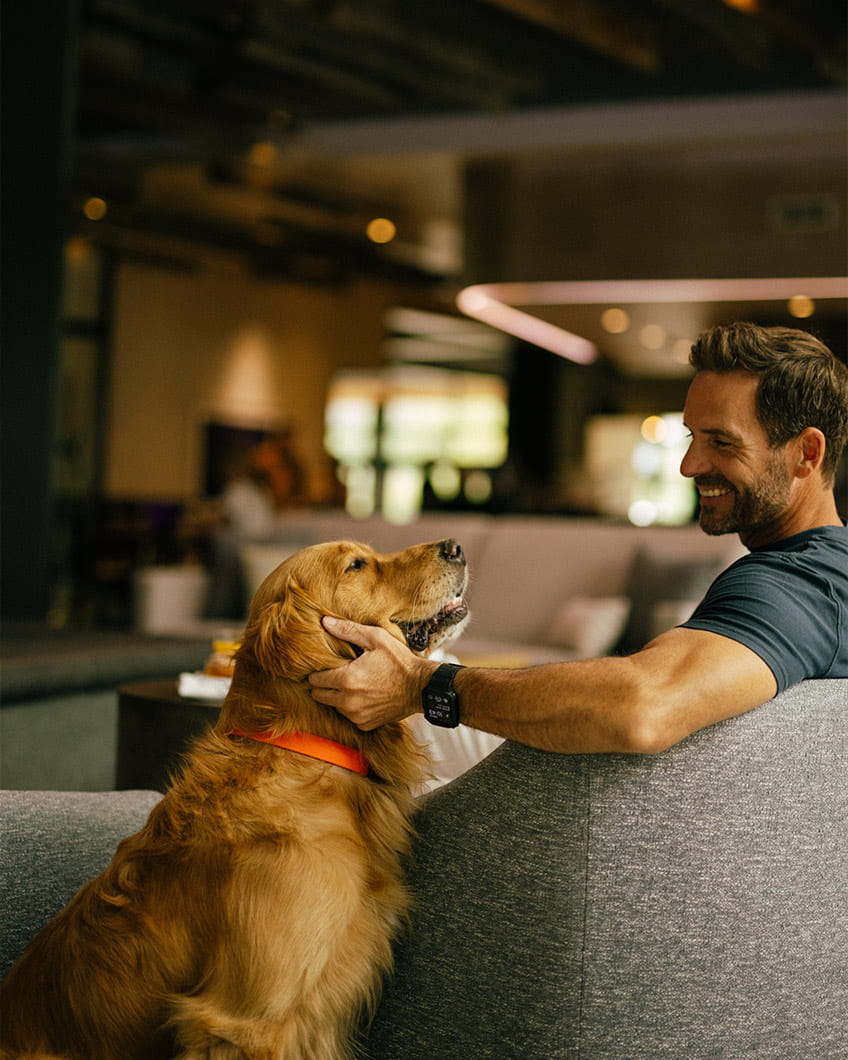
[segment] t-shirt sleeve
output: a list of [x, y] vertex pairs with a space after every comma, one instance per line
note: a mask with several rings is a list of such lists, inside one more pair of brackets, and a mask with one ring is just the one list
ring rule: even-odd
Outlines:
[[731, 566], [714, 581], [704, 599], [684, 626], [718, 633], [747, 646], [763, 659], [773, 672], [780, 691], [804, 679], [826, 676], [833, 663], [838, 649], [838, 608], [826, 578], [800, 567], [787, 556], [752, 553]]

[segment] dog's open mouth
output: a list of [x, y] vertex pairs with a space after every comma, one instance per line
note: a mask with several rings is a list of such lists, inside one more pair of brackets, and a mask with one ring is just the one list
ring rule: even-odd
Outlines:
[[459, 596], [452, 600], [434, 615], [424, 620], [412, 622], [397, 621], [397, 623], [403, 633], [409, 647], [416, 652], [422, 652], [427, 651], [434, 637], [463, 621], [468, 616], [468, 607], [463, 597]]

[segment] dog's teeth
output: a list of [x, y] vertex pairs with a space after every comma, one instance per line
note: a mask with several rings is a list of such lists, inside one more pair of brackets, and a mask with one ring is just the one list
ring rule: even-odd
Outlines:
[[467, 612], [467, 606], [464, 599], [460, 596], [450, 601], [436, 614], [418, 622], [400, 623], [407, 642], [411, 649], [415, 651], [425, 651], [429, 646], [432, 635], [439, 632], [445, 624], [454, 624], [462, 620]]

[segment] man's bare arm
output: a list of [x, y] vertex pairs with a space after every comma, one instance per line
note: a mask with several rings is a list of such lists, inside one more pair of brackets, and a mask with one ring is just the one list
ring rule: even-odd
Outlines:
[[[575, 753], [606, 752], [657, 753], [707, 725], [747, 711], [773, 697], [777, 687], [772, 671], [752, 650], [728, 638], [709, 632], [678, 628], [661, 635], [635, 655], [546, 665], [522, 670], [468, 668], [459, 672], [454, 682], [462, 705], [462, 720], [472, 727], [546, 750]], [[345, 666], [311, 675], [313, 697], [339, 710], [365, 730], [421, 710], [420, 692], [437, 664], [416, 657], [384, 631], [341, 621], [330, 631], [365, 648], [364, 655]]]

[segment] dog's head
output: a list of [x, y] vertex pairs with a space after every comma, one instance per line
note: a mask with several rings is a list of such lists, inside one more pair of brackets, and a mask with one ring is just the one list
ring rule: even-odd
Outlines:
[[267, 675], [302, 681], [313, 671], [332, 667], [356, 654], [352, 646], [329, 635], [322, 626], [321, 616], [331, 615], [381, 627], [405, 642], [418, 654], [427, 654], [459, 632], [468, 620], [468, 609], [463, 597], [468, 577], [464, 552], [454, 540], [417, 545], [392, 554], [379, 554], [366, 545], [348, 540], [310, 546], [288, 558], [265, 578], [254, 597], [239, 659], [251, 659]]

